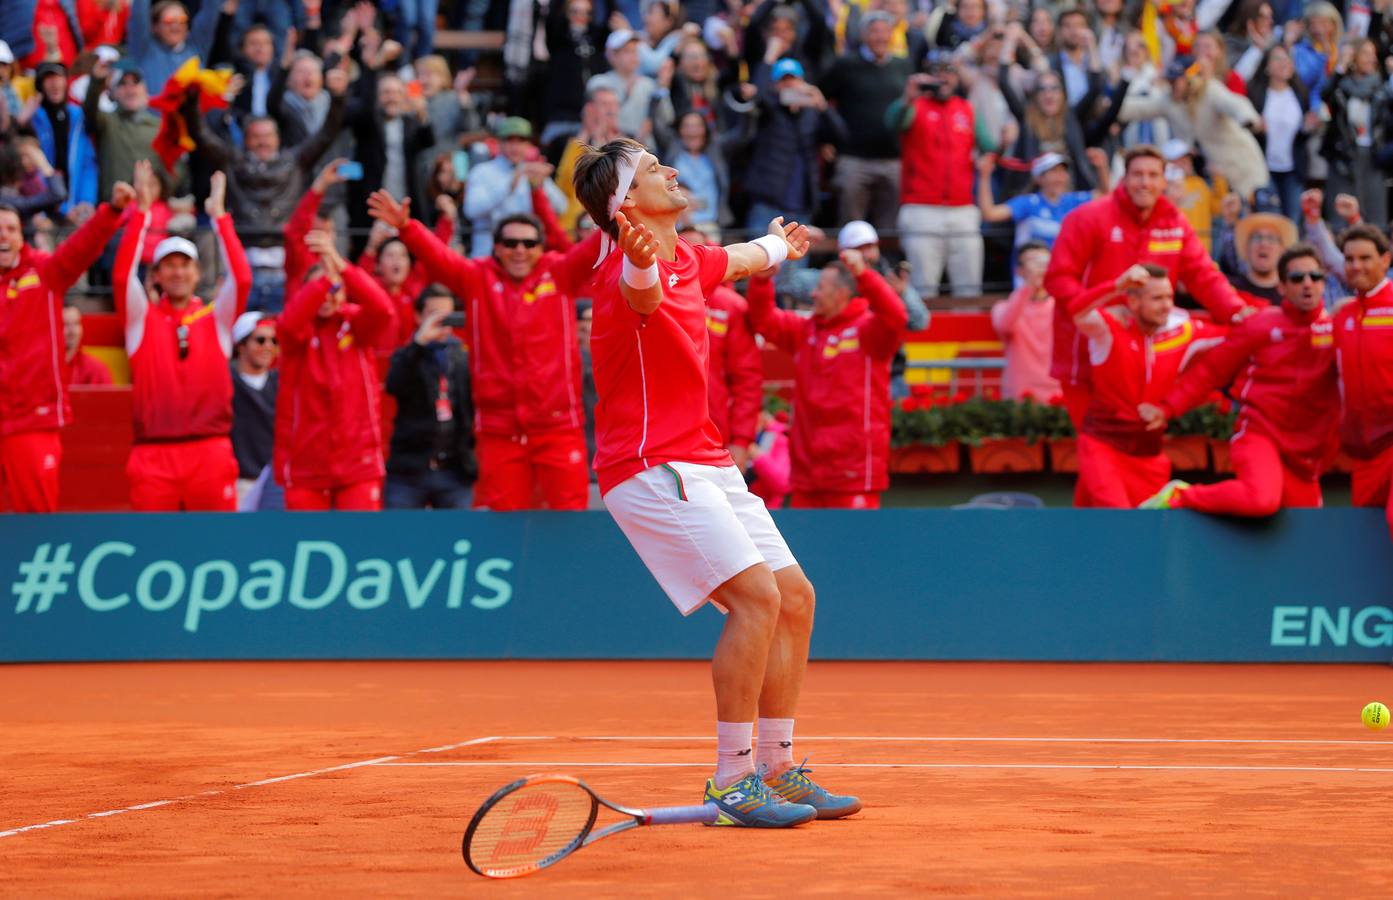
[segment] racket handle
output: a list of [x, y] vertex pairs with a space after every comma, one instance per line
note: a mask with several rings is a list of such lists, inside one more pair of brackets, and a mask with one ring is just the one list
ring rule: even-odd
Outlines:
[[652, 825], [706, 823], [715, 821], [717, 814], [717, 808], [713, 803], [694, 806], [661, 807], [645, 810], [645, 824]]

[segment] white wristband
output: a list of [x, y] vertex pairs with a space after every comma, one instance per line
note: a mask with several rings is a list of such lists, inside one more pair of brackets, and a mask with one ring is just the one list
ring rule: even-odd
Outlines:
[[773, 267], [780, 264], [786, 260], [788, 255], [788, 248], [787, 241], [773, 235], [765, 235], [751, 242], [765, 251], [769, 261], [765, 268]]
[[641, 269], [635, 267], [626, 254], [623, 260], [622, 269], [622, 281], [633, 289], [642, 290], [657, 284], [659, 276], [658, 268], [655, 261], [645, 268]]

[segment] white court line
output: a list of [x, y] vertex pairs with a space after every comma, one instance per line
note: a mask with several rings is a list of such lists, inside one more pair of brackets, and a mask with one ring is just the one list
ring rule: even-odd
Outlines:
[[[978, 736], [809, 736], [797, 735], [797, 741], [913, 743], [1044, 743], [1151, 744], [1328, 745], [1349, 745], [1380, 746], [1393, 750], [1393, 740], [1355, 740], [1228, 738], [1137, 738], [1115, 737], [1045, 737], [1023, 736], [986, 737]], [[641, 742], [675, 741], [713, 743], [716, 737], [709, 735], [643, 736], [622, 735], [498, 736], [493, 741], [537, 741], [560, 740], [588, 741]]]
[[[259, 787], [369, 766], [387, 764], [407, 757], [425, 753], [432, 753], [493, 742], [499, 740], [499, 736], [487, 736], [438, 747], [421, 749], [398, 755], [381, 757], [238, 784], [227, 790], [237, 790]], [[22, 826], [0, 832], [0, 838], [11, 837], [22, 833], [73, 824], [88, 819], [105, 818], [129, 812], [146, 810], [224, 794], [225, 790], [213, 789], [169, 799], [155, 801], [87, 814], [77, 819], [58, 819], [47, 822]]]
[[[931, 769], [1086, 770], [1237, 772], [1369, 773], [1393, 773], [1393, 767], [1234, 766], [1214, 765], [1114, 764], [1106, 763], [1082, 764], [1016, 763], [981, 764], [957, 763], [820, 763], [817, 768], [892, 769]], [[710, 768], [711, 761], [700, 762], [599, 762], [545, 761], [455, 761], [433, 762], [394, 762], [378, 763], [375, 767], [460, 767], [479, 768], [502, 767], [529, 767], [537, 769], [592, 768]]]

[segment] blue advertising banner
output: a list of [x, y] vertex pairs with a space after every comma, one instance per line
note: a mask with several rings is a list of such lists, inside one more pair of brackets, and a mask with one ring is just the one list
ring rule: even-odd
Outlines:
[[[0, 632], [0, 661], [402, 658], [699, 658], [708, 656], [722, 619], [709, 606], [686, 620], [677, 614], [605, 513], [384, 512], [367, 514], [0, 516]], [[788, 511], [777, 514], [779, 525], [819, 592], [813, 655], [825, 659], [930, 659], [1253, 661], [1393, 661], [1393, 546], [1378, 510], [1290, 510], [1267, 522], [1226, 521], [1192, 514], [1089, 510], [967, 511], [905, 509], [874, 512]]]

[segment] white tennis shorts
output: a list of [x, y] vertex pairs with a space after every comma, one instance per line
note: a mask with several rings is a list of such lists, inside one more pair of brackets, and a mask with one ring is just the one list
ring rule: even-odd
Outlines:
[[737, 466], [718, 467], [676, 462], [648, 469], [612, 488], [603, 498], [606, 507], [657, 581], [684, 617], [702, 606], [717, 587], [751, 566], [764, 562], [776, 571], [797, 563], [760, 497], [749, 492]]

